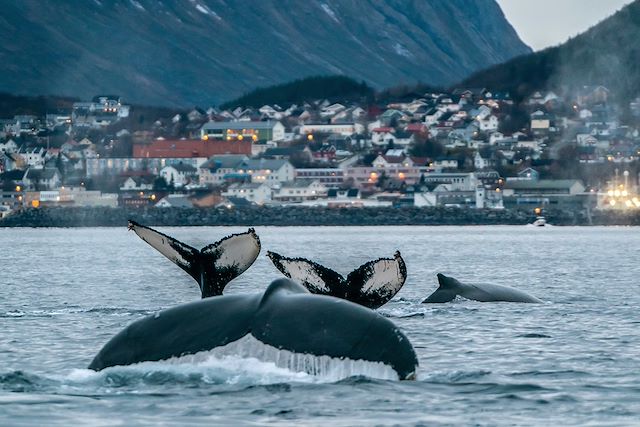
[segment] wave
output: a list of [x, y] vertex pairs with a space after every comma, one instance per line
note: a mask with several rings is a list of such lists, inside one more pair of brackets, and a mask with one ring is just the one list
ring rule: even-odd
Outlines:
[[213, 385], [238, 387], [269, 386], [276, 384], [303, 383], [315, 384], [322, 383], [333, 383], [353, 378], [363, 382], [365, 378], [381, 380], [397, 380], [397, 374], [392, 368], [383, 364], [357, 360], [341, 359], [288, 352], [264, 345], [250, 335], [233, 343], [212, 350], [156, 362], [144, 362], [132, 365], [111, 367], [98, 372], [87, 369], [74, 369], [65, 374], [41, 375], [15, 370], [0, 375], [0, 389], [15, 392], [55, 392], [60, 391], [83, 394], [89, 393], [120, 392], [126, 393], [141, 390], [151, 392], [172, 393], [172, 387], [176, 385], [175, 392], [187, 388], [209, 387]]
[[139, 315], [148, 315], [156, 312], [158, 309], [136, 309], [121, 307], [93, 307], [89, 308], [75, 307], [70, 307], [68, 308], [64, 308], [31, 310], [25, 311], [26, 310], [15, 309], [0, 313], [0, 318], [20, 318], [24, 317], [33, 318], [43, 318], [68, 315], [71, 314], [104, 314], [124, 316]]

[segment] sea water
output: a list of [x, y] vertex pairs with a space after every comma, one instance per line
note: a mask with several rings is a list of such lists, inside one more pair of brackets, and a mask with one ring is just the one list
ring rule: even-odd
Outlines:
[[[244, 343], [237, 348], [95, 372], [85, 369], [94, 356], [112, 336], [134, 320], [200, 297], [195, 281], [125, 228], [31, 229], [0, 229], [3, 268], [0, 272], [0, 426], [25, 425], [311, 425], [349, 426], [354, 425], [640, 425], [640, 228], [616, 227], [398, 227], [258, 227], [263, 250], [253, 267], [227, 286], [226, 293], [256, 293], [281, 275], [264, 255], [267, 249], [284, 255], [306, 257], [344, 274], [371, 259], [391, 256], [399, 249], [407, 265], [408, 279], [396, 297], [378, 311], [396, 324], [410, 339], [420, 359], [417, 381], [396, 381], [385, 366], [374, 366], [258, 351], [254, 343]], [[483, 303], [458, 299], [448, 304], [420, 304], [437, 286], [438, 271], [469, 283], [492, 283], [515, 287], [545, 300], [545, 304]], [[160, 227], [162, 231], [198, 248], [245, 229], [241, 227]]]

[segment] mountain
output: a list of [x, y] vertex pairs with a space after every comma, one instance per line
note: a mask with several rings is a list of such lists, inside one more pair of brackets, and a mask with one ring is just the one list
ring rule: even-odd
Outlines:
[[255, 88], [318, 75], [346, 75], [377, 88], [421, 81], [436, 85], [445, 85], [461, 79], [471, 72], [531, 51], [517, 36], [494, 0], [263, 0], [250, 2], [237, 0], [4, 0], [0, 17], [0, 91], [30, 95], [54, 94], [88, 98], [103, 93], [121, 95], [127, 102], [180, 106], [216, 104], [239, 96]]
[[469, 87], [487, 87], [493, 90], [508, 90], [516, 97], [521, 98], [539, 89], [550, 89], [564, 91], [575, 91], [585, 86], [604, 85], [623, 102], [640, 94], [640, 43], [640, 0], [636, 0], [619, 11], [583, 33], [558, 46], [515, 58], [504, 63], [487, 68], [474, 74], [457, 85]]

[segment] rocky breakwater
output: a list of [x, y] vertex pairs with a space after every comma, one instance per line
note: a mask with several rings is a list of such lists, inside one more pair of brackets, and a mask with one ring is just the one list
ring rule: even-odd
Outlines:
[[[463, 209], [446, 207], [416, 208], [411, 207], [401, 208], [331, 208], [285, 207], [212, 208], [103, 208], [48, 207], [35, 209], [31, 208], [17, 211], [0, 221], [0, 227], [70, 227], [125, 226], [129, 218], [146, 225], [167, 226], [216, 226], [231, 225], [254, 226], [290, 226], [409, 225], [522, 225], [532, 222], [534, 216], [529, 212], [518, 210]], [[640, 225], [640, 214], [609, 213], [593, 213], [590, 218], [581, 212], [559, 211], [547, 211], [546, 216], [548, 223], [555, 225]]]

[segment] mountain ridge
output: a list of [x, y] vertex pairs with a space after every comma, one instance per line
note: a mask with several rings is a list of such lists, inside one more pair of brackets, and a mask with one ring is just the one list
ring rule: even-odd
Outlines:
[[6, 0], [0, 20], [0, 59], [5, 65], [0, 71], [0, 91], [29, 95], [62, 95], [88, 98], [100, 93], [119, 93], [127, 102], [171, 106], [209, 105], [235, 98], [256, 88], [321, 74], [340, 74], [364, 81], [377, 89], [404, 83], [425, 82], [436, 85], [453, 83], [473, 71], [530, 51], [517, 35], [494, 0], [451, 0], [446, 2], [411, 0], [310, 0], [305, 2], [266, 0], [249, 4], [234, 0], [117, 0], [109, 2], [98, 0], [50, 2]]
[[565, 91], [574, 91], [583, 86], [596, 85], [604, 85], [625, 100], [640, 93], [640, 64], [637, 60], [640, 56], [640, 47], [637, 42], [640, 38], [640, 0], [635, 0], [607, 18], [580, 34], [559, 45], [516, 57], [504, 63], [495, 65], [479, 71], [459, 82], [456, 86], [471, 87], [487, 87], [493, 90], [508, 91], [517, 98], [524, 98], [536, 90], [549, 89]]

